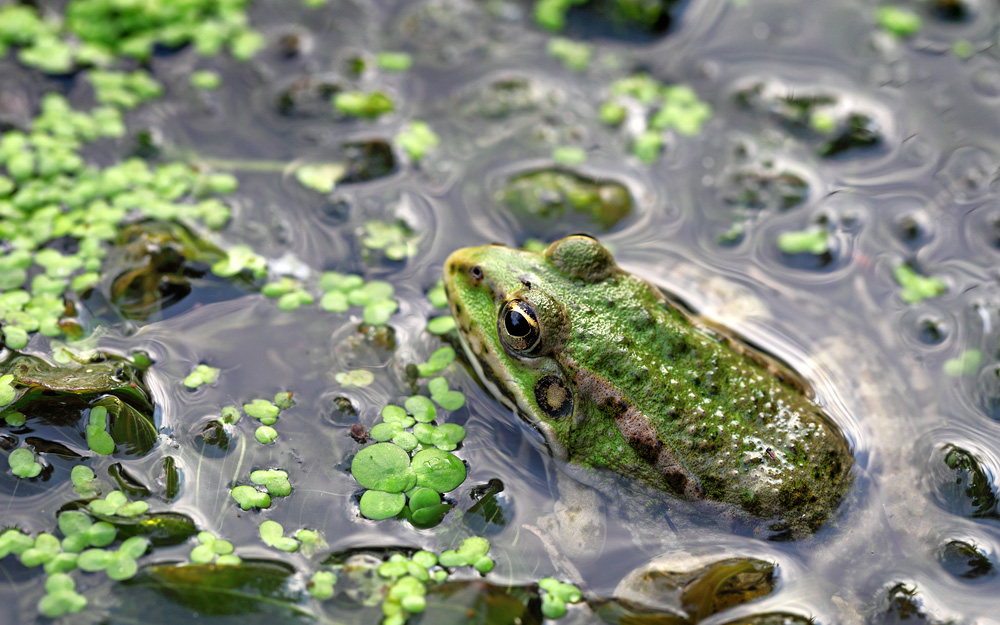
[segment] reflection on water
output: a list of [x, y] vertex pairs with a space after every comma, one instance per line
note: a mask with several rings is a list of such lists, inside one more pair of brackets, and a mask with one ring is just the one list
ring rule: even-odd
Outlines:
[[[130, 115], [131, 136], [113, 149], [129, 154], [146, 128], [160, 138], [158, 155], [233, 164], [240, 181], [232, 220], [217, 243], [242, 244], [309, 275], [332, 269], [392, 282], [401, 309], [390, 320], [396, 348], [359, 334], [360, 308], [334, 314], [310, 306], [285, 313], [261, 295], [202, 277], [203, 267], [168, 261], [174, 280], [157, 284], [173, 307], [156, 313], [133, 287], [161, 273], [118, 276], [117, 296], [132, 302], [122, 318], [94, 296], [92, 314], [110, 324], [99, 332], [100, 347], [121, 354], [146, 351], [155, 362], [146, 379], [155, 400], [159, 440], [150, 455], [122, 462], [133, 480], [150, 488], [152, 509], [177, 511], [237, 545], [244, 557], [274, 557], [257, 536], [262, 518], [322, 531], [332, 550], [381, 545], [446, 549], [461, 537], [458, 526], [419, 530], [401, 521], [370, 522], [358, 516], [359, 487], [349, 473], [355, 423], [370, 429], [387, 403], [401, 403], [415, 387], [407, 365], [424, 361], [442, 342], [425, 330], [427, 318], [439, 315], [425, 299], [454, 248], [496, 241], [518, 245], [579, 229], [510, 211], [501, 191], [515, 177], [552, 168], [555, 147], [582, 147], [587, 163], [558, 167], [631, 196], [631, 214], [599, 226], [619, 262], [789, 363], [807, 378], [851, 440], [857, 461], [857, 480], [839, 515], [811, 538], [790, 544], [761, 541], [643, 487], [598, 490], [609, 523], [603, 547], [573, 563], [587, 596], [608, 598], [622, 579], [657, 556], [692, 562], [740, 556], [775, 564], [776, 591], [711, 619], [714, 624], [771, 612], [828, 623], [893, 622], [996, 622], [1000, 556], [1000, 291], [996, 269], [1000, 254], [1000, 5], [994, 2], [907, 2], [923, 19], [923, 30], [906, 39], [877, 28], [871, 3], [698, 0], [678, 4], [651, 31], [588, 25], [588, 13], [572, 14], [568, 34], [593, 48], [586, 70], [570, 70], [544, 52], [551, 35], [531, 24], [531, 3], [508, 1], [333, 2], [314, 10], [288, 0], [259, 1], [250, 15], [270, 43], [253, 62], [210, 61], [223, 76], [223, 89], [196, 95], [186, 88], [186, 67], [203, 63], [191, 48], [153, 58], [152, 69], [169, 96]], [[467, 394], [468, 404], [448, 417], [469, 432], [457, 453], [469, 465], [469, 479], [448, 497], [494, 545], [494, 582], [528, 583], [567, 571], [549, 558], [545, 538], [527, 529], [554, 506], [558, 465], [546, 453], [540, 436], [495, 402], [465, 369], [453, 367], [449, 384]], [[606, 125], [597, 120], [611, 82], [641, 71], [665, 84], [688, 84], [714, 111], [699, 135], [666, 131], [661, 151], [649, 165], [631, 155], [645, 121]], [[51, 532], [56, 509], [74, 497], [67, 477], [74, 461], [51, 453], [52, 478], [31, 482], [0, 474], [0, 525]], [[258, 446], [250, 429], [234, 429], [227, 448], [208, 444], [203, 430], [221, 407], [293, 390], [276, 445]], [[265, 513], [240, 513], [227, 492], [254, 469], [287, 469], [294, 492]], [[357, 166], [326, 195], [302, 187], [286, 164], [340, 160], [352, 146], [378, 146], [378, 167]], [[82, 81], [40, 82], [10, 57], [0, 63], [5, 101], [37, 101], [40, 89], [66, 89], [73, 103], [90, 102]], [[398, 111], [373, 122], [335, 115], [328, 98], [341, 90], [378, 88], [395, 99]], [[400, 221], [414, 233], [417, 254], [393, 260], [364, 247], [366, 223]], [[34, 574], [5, 560], [0, 595], [18, 623], [35, 618]], [[419, 164], [387, 151], [394, 136], [413, 118], [426, 121], [442, 140]], [[893, 273], [904, 263], [919, 275], [940, 277], [947, 289], [941, 296], [906, 304]], [[782, 252], [780, 235], [812, 228], [829, 233], [821, 254]], [[384, 49], [411, 52], [415, 65], [406, 73], [379, 71], [371, 57]], [[179, 383], [197, 364], [220, 368], [222, 382], [190, 392]], [[333, 374], [360, 367], [375, 373], [371, 386], [343, 388]], [[180, 496], [169, 496], [163, 461], [168, 458], [180, 471]], [[163, 263], [164, 248], [147, 241], [143, 259]], [[189, 547], [156, 550], [162, 560], [185, 559]], [[570, 610], [569, 621], [590, 622], [594, 614]], [[286, 561], [305, 568], [308, 558], [291, 554]]]

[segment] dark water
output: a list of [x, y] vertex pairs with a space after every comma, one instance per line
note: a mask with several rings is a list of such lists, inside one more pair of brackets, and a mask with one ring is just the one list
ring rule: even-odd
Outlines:
[[[594, 47], [589, 70], [574, 73], [544, 52], [550, 35], [531, 25], [529, 4], [497, 1], [338, 2], [310, 11], [289, 0], [256, 3], [250, 17], [270, 42], [252, 63], [200, 58], [190, 49], [155, 57], [151, 67], [168, 94], [127, 117], [130, 130], [151, 128], [163, 139], [162, 158], [230, 164], [240, 179], [233, 220], [220, 236], [225, 244], [246, 243], [270, 260], [286, 256], [312, 275], [330, 269], [391, 281], [401, 308], [392, 318], [396, 350], [379, 350], [358, 339], [359, 308], [337, 315], [309, 307], [282, 313], [270, 299], [208, 283], [149, 323], [120, 321], [99, 332], [99, 346], [122, 354], [145, 349], [156, 360], [149, 376], [161, 430], [153, 453], [124, 461], [130, 474], [153, 489], [152, 508], [182, 511], [250, 557], [275, 557], [256, 535], [262, 518], [322, 531], [332, 551], [373, 544], [448, 549], [448, 520], [431, 530], [358, 517], [358, 486], [347, 469], [358, 446], [347, 432], [356, 420], [370, 428], [382, 406], [409, 396], [405, 366], [425, 359], [442, 341], [423, 330], [433, 311], [425, 296], [448, 253], [459, 246], [553, 238], [577, 229], [555, 224], [528, 227], [498, 206], [497, 194], [511, 175], [550, 164], [554, 146], [583, 146], [589, 157], [575, 171], [624, 183], [635, 198], [634, 214], [600, 237], [623, 266], [668, 289], [788, 362], [810, 380], [854, 445], [858, 479], [840, 514], [814, 538], [776, 544], [700, 521], [670, 500], [645, 516], [646, 503], [602, 493], [610, 523], [604, 548], [576, 563], [587, 596], [609, 596], [624, 575], [655, 557], [753, 556], [778, 563], [778, 588], [771, 596], [710, 618], [713, 624], [767, 612], [785, 612], [826, 622], [1000, 622], [1000, 574], [973, 575], [944, 555], [953, 540], [970, 544], [994, 567], [1000, 565], [1000, 383], [997, 376], [1000, 326], [1000, 4], [971, 0], [962, 19], [949, 19], [930, 2], [903, 3], [924, 17], [924, 30], [909, 39], [896, 38], [875, 26], [873, 2], [681, 2], [665, 34], [639, 34], [575, 19], [568, 33]], [[538, 435], [495, 403], [464, 369], [453, 367], [447, 377], [469, 402], [448, 418], [469, 431], [457, 454], [469, 465], [469, 478], [450, 498], [467, 508], [473, 489], [499, 477], [506, 525], [490, 528], [497, 581], [532, 582], [549, 573], [566, 578], [526, 527], [553, 507], [557, 467], [542, 449]], [[610, 82], [640, 70], [667, 84], [687, 83], [714, 111], [697, 137], [670, 133], [660, 159], [647, 165], [629, 155], [627, 133], [596, 122]], [[409, 119], [424, 119], [441, 136], [441, 145], [418, 165], [397, 154], [397, 171], [374, 180], [340, 186], [327, 196], [303, 188], [280, 164], [338, 158], [346, 141], [389, 140]], [[297, 404], [282, 417], [278, 444], [258, 446], [247, 418], [228, 454], [203, 453], [195, 435], [219, 407], [282, 391], [293, 390]], [[39, 484], [0, 479], [1, 524], [51, 532], [57, 508], [72, 498], [68, 464], [54, 460], [54, 476]], [[288, 470], [295, 491], [263, 513], [240, 513], [228, 495], [228, 485], [251, 469], [273, 466]], [[869, 142], [836, 146], [786, 110], [794, 97], [824, 99], [837, 118], [864, 117]], [[398, 111], [373, 122], [337, 119], [317, 84], [383, 89], [395, 99]], [[403, 219], [417, 233], [418, 253], [405, 261], [364, 258], [360, 232], [369, 219]], [[5, 560], [0, 594], [7, 622], [31, 622], [42, 578], [17, 567]], [[5, 86], [34, 102], [43, 89], [67, 90], [71, 101], [87, 102], [83, 84], [42, 79], [7, 59], [0, 64]], [[903, 302], [892, 270], [902, 262], [945, 281], [945, 294], [913, 305]], [[830, 231], [830, 252], [821, 256], [783, 254], [776, 245], [779, 234], [817, 224]], [[120, 588], [108, 583], [87, 593], [93, 605], [76, 619], [131, 623]], [[406, 50], [415, 60], [411, 71], [351, 73], [352, 60], [383, 50]], [[987, 503], [976, 507], [964, 491], [972, 473], [949, 468], [944, 457], [953, 446], [968, 451], [980, 466]], [[179, 382], [200, 362], [222, 369], [221, 383], [188, 393]], [[171, 504], [162, 501], [161, 462], [172, 455], [183, 474], [181, 493]], [[219, 70], [225, 86], [216, 92], [192, 93], [186, 77], [196, 67]], [[376, 382], [365, 388], [341, 388], [333, 374], [355, 368], [371, 369]], [[946, 362], [973, 348], [982, 352], [981, 365], [963, 375], [947, 375]], [[894, 608], [892, 589], [901, 583], [915, 592], [916, 616]], [[293, 111], [280, 112], [279, 99], [292, 85], [308, 89]], [[92, 158], [110, 163], [132, 149], [131, 138]], [[155, 550], [155, 561], [185, 559], [191, 545]], [[951, 51], [955, 41], [968, 40], [976, 54], [965, 60]], [[349, 397], [359, 417], [336, 411], [334, 398]], [[500, 83], [518, 84], [502, 106], [494, 95]], [[305, 555], [281, 557], [304, 571], [313, 570]], [[162, 602], [163, 619], [184, 618], [181, 609]], [[735, 223], [741, 235], [720, 244]], [[577, 609], [569, 622], [595, 618]], [[38, 336], [26, 351], [46, 351]]]

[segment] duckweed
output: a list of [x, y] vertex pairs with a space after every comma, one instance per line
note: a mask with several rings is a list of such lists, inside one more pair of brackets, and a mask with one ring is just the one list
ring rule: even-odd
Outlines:
[[431, 380], [428, 384], [428, 388], [432, 400], [445, 410], [454, 411], [459, 409], [464, 406], [466, 398], [463, 393], [449, 389], [448, 383], [446, 379], [442, 377], [438, 377]]
[[887, 5], [876, 8], [876, 21], [882, 29], [900, 38], [908, 38], [918, 33], [923, 27], [922, 19], [916, 13], [901, 7]]
[[827, 231], [821, 228], [809, 228], [804, 230], [782, 233], [777, 240], [777, 244], [780, 250], [787, 254], [793, 254], [808, 253], [816, 255], [821, 255], [829, 252], [828, 235]]
[[346, 372], [338, 372], [335, 376], [335, 381], [345, 387], [361, 387], [370, 385], [374, 380], [374, 374], [365, 369], [357, 369]]
[[973, 375], [977, 373], [982, 362], [982, 352], [977, 349], [964, 350], [960, 355], [945, 362], [943, 369], [946, 375], [957, 377], [965, 375]]
[[222, 81], [220, 75], [215, 72], [207, 70], [199, 70], [191, 74], [189, 81], [192, 86], [199, 89], [210, 90], [214, 90], [221, 86]]
[[549, 40], [547, 47], [547, 51], [549, 55], [559, 60], [566, 68], [576, 71], [585, 71], [589, 65], [592, 53], [591, 47], [586, 44], [574, 41], [566, 38], [557, 37]]
[[243, 409], [246, 414], [251, 417], [260, 420], [262, 424], [268, 426], [272, 425], [277, 421], [280, 409], [277, 405], [265, 399], [255, 399], [251, 402], [243, 405]]
[[87, 507], [93, 513], [107, 516], [134, 517], [143, 514], [148, 511], [149, 507], [147, 503], [143, 501], [139, 501], [129, 502], [125, 494], [120, 491], [116, 490], [108, 493], [104, 499], [95, 499], [89, 502]]
[[271, 496], [287, 496], [291, 494], [292, 487], [288, 478], [288, 472], [281, 470], [258, 470], [251, 473], [250, 478], [254, 484], [263, 485]]
[[347, 166], [342, 163], [324, 163], [322, 164], [305, 164], [299, 167], [295, 171], [296, 180], [305, 187], [324, 194], [332, 192], [336, 185], [344, 176], [347, 172]]
[[616, 126], [621, 125], [629, 114], [630, 109], [624, 105], [624, 101], [634, 101], [642, 110], [642, 117], [637, 120], [639, 126], [645, 126], [633, 139], [632, 151], [641, 162], [652, 163], [658, 159], [664, 143], [663, 131], [672, 130], [683, 136], [699, 135], [705, 123], [713, 115], [711, 106], [699, 98], [692, 88], [685, 85], [665, 85], [645, 74], [637, 74], [617, 81], [610, 86], [610, 97], [601, 107], [599, 117], [605, 124]]
[[409, 54], [402, 52], [393, 52], [386, 51], [376, 54], [376, 65], [381, 69], [389, 71], [396, 71], [401, 72], [409, 70], [412, 65], [412, 58]]
[[919, 274], [910, 266], [906, 264], [900, 264], [893, 270], [893, 275], [897, 283], [902, 287], [901, 296], [904, 302], [911, 304], [939, 296], [947, 290], [945, 283], [940, 278], [923, 276]]
[[438, 281], [427, 293], [428, 300], [434, 308], [447, 308], [448, 302], [442, 279]]
[[393, 299], [394, 289], [390, 283], [378, 279], [365, 283], [361, 277], [356, 275], [346, 275], [335, 272], [325, 272], [320, 279], [320, 287], [325, 293], [320, 302], [320, 307], [330, 312], [345, 312], [352, 306], [362, 306], [364, 322], [371, 325], [385, 325], [390, 317], [398, 308], [398, 303]]
[[380, 520], [393, 517], [400, 513], [403, 509], [406, 503], [406, 496], [402, 493], [392, 493], [379, 490], [366, 490], [362, 495], [360, 502], [360, 513], [367, 518], [374, 520]]
[[199, 364], [195, 368], [183, 381], [184, 386], [190, 389], [196, 389], [203, 385], [207, 385], [214, 384], [218, 379], [220, 373], [220, 369], [203, 364]]
[[402, 260], [415, 255], [418, 251], [417, 244], [418, 234], [407, 224], [400, 219], [393, 222], [386, 222], [375, 220], [370, 220], [364, 224], [364, 235], [360, 241], [365, 248], [372, 250], [381, 250], [389, 260]]
[[253, 508], [266, 508], [270, 507], [271, 501], [270, 496], [266, 493], [260, 491], [253, 487], [244, 485], [234, 487], [231, 491], [231, 495], [244, 511]]
[[219, 564], [229, 564], [227, 565], [239, 564], [240, 560], [238, 556], [231, 555], [234, 550], [232, 543], [228, 541], [216, 538], [211, 532], [203, 531], [198, 533], [197, 539], [200, 544], [191, 549], [189, 556], [191, 562], [198, 564], [207, 564], [215, 561]]
[[322, 601], [333, 597], [334, 593], [334, 586], [339, 578], [331, 571], [321, 571], [314, 572], [308, 584], [308, 589], [311, 595], [315, 598]]
[[435, 335], [444, 335], [454, 330], [457, 326], [456, 322], [453, 316], [449, 315], [445, 315], [432, 318], [428, 321], [427, 328], [428, 332]]
[[11, 471], [20, 478], [33, 478], [39, 475], [42, 470], [42, 466], [35, 459], [35, 455], [30, 449], [24, 448], [19, 448], [12, 451], [8, 457], [8, 461]]
[[466, 479], [466, 469], [464, 463], [451, 453], [437, 449], [425, 449], [415, 453], [412, 460], [412, 473], [416, 475], [416, 485], [429, 488], [442, 493], [451, 491], [458, 487]]
[[369, 93], [358, 91], [345, 91], [336, 94], [333, 99], [333, 105], [336, 110], [349, 116], [372, 119], [393, 111], [395, 106], [392, 100], [384, 93], [376, 90]]
[[75, 582], [67, 573], [54, 573], [47, 578], [45, 585], [46, 594], [39, 600], [38, 609], [41, 614], [49, 618], [57, 618], [66, 614], [80, 612], [87, 604], [87, 599], [75, 591]]
[[415, 162], [422, 160], [425, 155], [440, 144], [440, 139], [427, 123], [419, 120], [412, 120], [395, 137], [397, 143], [408, 155]]
[[565, 615], [567, 611], [566, 603], [579, 603], [582, 599], [582, 594], [576, 586], [558, 581], [554, 578], [544, 578], [538, 582], [538, 588], [546, 593], [542, 596], [542, 612], [547, 618], [558, 619]]
[[91, 497], [98, 495], [98, 489], [96, 483], [96, 476], [92, 470], [88, 467], [83, 465], [76, 465], [71, 471], [71, 481], [74, 486], [74, 492], [83, 497]]
[[258, 442], [262, 444], [268, 444], [273, 442], [277, 438], [278, 434], [276, 430], [272, 427], [263, 425], [255, 429], [255, 437]]
[[267, 545], [286, 552], [296, 552], [299, 548], [299, 542], [294, 538], [284, 536], [284, 530], [281, 524], [272, 520], [266, 520], [261, 523], [259, 527], [259, 534], [263, 542]]
[[586, 162], [587, 158], [587, 152], [583, 148], [576, 146], [562, 146], [554, 149], [552, 155], [553, 160], [557, 163], [565, 165], [577, 165]]

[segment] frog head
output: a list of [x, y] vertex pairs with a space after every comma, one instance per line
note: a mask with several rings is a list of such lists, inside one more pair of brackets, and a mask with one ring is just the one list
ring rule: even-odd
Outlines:
[[453, 253], [445, 262], [443, 278], [450, 308], [457, 322], [462, 344], [469, 359], [486, 388], [504, 404], [518, 413], [542, 433], [554, 456], [565, 459], [565, 442], [559, 440], [558, 433], [567, 430], [557, 422], [575, 419], [579, 403], [575, 386], [557, 360], [573, 331], [574, 297], [573, 292], [576, 285], [604, 280], [618, 270], [609, 251], [589, 236], [574, 235], [555, 242], [541, 252], [514, 249], [498, 244], [461, 249]]

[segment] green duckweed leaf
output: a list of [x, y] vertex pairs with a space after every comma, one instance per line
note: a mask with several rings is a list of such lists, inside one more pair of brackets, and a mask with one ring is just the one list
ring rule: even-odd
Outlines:
[[88, 446], [91, 450], [100, 455], [111, 455], [115, 450], [115, 442], [111, 435], [107, 432], [107, 419], [108, 413], [107, 408], [100, 406], [96, 406], [90, 409], [89, 422], [86, 428], [86, 434]]
[[262, 424], [269, 426], [274, 424], [277, 420], [280, 410], [278, 406], [265, 399], [255, 399], [251, 402], [243, 405], [243, 409], [248, 415], [261, 421]]
[[[0, 377], [0, 406], [4, 406], [13, 402], [16, 398], [17, 394], [11, 383], [14, 379], [13, 374], [7, 374]], [[9, 331], [9, 327], [4, 330]]]
[[341, 91], [334, 96], [333, 105], [335, 109], [347, 115], [371, 119], [393, 111], [394, 105], [391, 99], [381, 91], [375, 91], [368, 93], [357, 91]]
[[[428, 321], [427, 328], [428, 332], [435, 335], [443, 335], [448, 333], [455, 329], [457, 324], [453, 316], [449, 315], [445, 315], [432, 318]], [[421, 372], [421, 376], [426, 377], [433, 374], [434, 372], [425, 374]]]
[[266, 425], [262, 425], [255, 429], [255, 437], [258, 442], [262, 444], [268, 444], [273, 442], [277, 438], [278, 434], [274, 428]]
[[21, 478], [33, 478], [37, 476], [41, 473], [42, 465], [35, 461], [35, 455], [30, 449], [24, 448], [19, 448], [12, 451], [8, 457], [8, 462], [11, 469], [14, 474]]
[[109, 566], [114, 557], [111, 552], [102, 549], [92, 548], [84, 551], [78, 556], [77, 564], [80, 569], [87, 572], [94, 572], [103, 570]]
[[436, 417], [436, 410], [432, 402], [426, 397], [419, 395], [409, 397], [405, 400], [404, 405], [406, 409], [413, 417], [417, 422], [426, 423], [433, 421]]
[[360, 508], [361, 514], [367, 518], [374, 520], [379, 520], [394, 517], [402, 511], [406, 502], [406, 498], [404, 494], [400, 492], [386, 492], [379, 490], [366, 490], [363, 494], [360, 501]]
[[85, 513], [80, 511], [73, 510], [60, 513], [58, 517], [58, 526], [63, 535], [68, 537], [77, 534], [85, 533], [93, 524], [90, 516]]
[[260, 524], [259, 532], [262, 540], [267, 545], [286, 552], [294, 552], [298, 550], [299, 546], [299, 542], [293, 538], [283, 536], [283, 527], [277, 522], [270, 520], [266, 520]]
[[417, 366], [418, 374], [422, 377], [429, 377], [442, 370], [452, 363], [455, 359], [455, 352], [453, 348], [449, 346], [445, 346], [436, 350], [431, 356], [426, 363], [418, 364]]
[[389, 443], [377, 443], [364, 448], [357, 453], [352, 461], [351, 470], [352, 474], [361, 486], [369, 489], [385, 491], [391, 493], [398, 493], [404, 491], [413, 480], [413, 474], [410, 469], [410, 458], [406, 451], [396, 445]]
[[360, 276], [351, 274], [346, 275], [338, 272], [325, 272], [320, 276], [319, 285], [324, 292], [333, 292], [348, 293], [364, 286], [364, 281]]
[[466, 469], [464, 463], [451, 453], [437, 449], [424, 449], [414, 455], [412, 461], [412, 471], [417, 477], [417, 482], [419, 486], [427, 487], [442, 493], [448, 492], [458, 487], [466, 479]]
[[972, 375], [978, 372], [982, 359], [982, 354], [980, 350], [974, 349], [963, 351], [958, 357], [946, 361], [943, 369], [946, 374], [953, 377], [958, 377], [964, 375]]
[[919, 32], [923, 26], [922, 20], [919, 15], [907, 9], [896, 6], [886, 5], [876, 8], [876, 21], [881, 28], [899, 38], [908, 38]]
[[438, 377], [431, 380], [428, 385], [429, 391], [434, 402], [446, 410], [453, 411], [460, 409], [464, 405], [466, 400], [464, 394], [458, 391], [449, 390], [447, 380], [442, 377]]
[[427, 123], [419, 120], [413, 120], [405, 126], [395, 137], [396, 141], [412, 160], [418, 162], [440, 143], [440, 138]]
[[334, 593], [334, 586], [337, 581], [337, 576], [331, 571], [318, 571], [313, 574], [308, 585], [308, 590], [313, 597], [319, 600], [325, 600], [333, 597]]
[[412, 433], [403, 431], [392, 437], [392, 443], [400, 447], [406, 451], [412, 451], [419, 445], [419, 441], [417, 439]]
[[919, 274], [909, 265], [902, 264], [895, 267], [893, 275], [898, 284], [902, 287], [901, 296], [904, 302], [911, 304], [927, 299], [937, 297], [946, 291], [947, 287], [941, 279], [936, 277], [926, 277]]
[[332, 291], [324, 294], [319, 303], [320, 308], [329, 312], [345, 312], [351, 307], [346, 294], [339, 291]]
[[398, 425], [400, 429], [411, 427], [416, 422], [413, 418], [409, 416], [403, 408], [395, 405], [387, 405], [382, 409], [381, 414], [384, 422], [388, 424], [394, 424]]
[[291, 407], [293, 403], [293, 392], [280, 392], [275, 395], [274, 404], [278, 406], [280, 410], [285, 410]]
[[304, 164], [295, 170], [296, 179], [302, 186], [324, 194], [332, 192], [338, 182], [343, 179], [348, 170], [346, 163], [318, 163], [316, 164]]
[[220, 412], [220, 421], [225, 424], [234, 425], [239, 422], [242, 416], [241, 412], [234, 406], [224, 406]]
[[823, 255], [829, 251], [829, 236], [826, 230], [821, 228], [810, 228], [806, 230], [782, 233], [778, 238], [777, 243], [780, 250], [787, 254], [794, 254], [809, 253], [815, 255]]
[[244, 511], [253, 508], [268, 508], [271, 503], [270, 496], [266, 493], [261, 492], [251, 486], [243, 485], [232, 488], [231, 495]]
[[448, 304], [446, 293], [444, 288], [443, 281], [439, 280], [427, 293], [428, 300], [434, 308], [445, 308]]
[[184, 386], [191, 389], [195, 389], [207, 384], [214, 384], [218, 379], [221, 370], [204, 364], [198, 364], [195, 368], [183, 381]]
[[386, 324], [391, 316], [399, 307], [398, 303], [394, 300], [390, 299], [384, 299], [370, 302], [364, 306], [363, 317], [364, 322], [371, 325], [377, 326]]
[[275, 496], [287, 496], [291, 494], [292, 487], [288, 479], [288, 473], [282, 470], [258, 470], [252, 472], [250, 476], [251, 481], [256, 484], [264, 485], [270, 495]]
[[25, 535], [19, 530], [11, 527], [0, 534], [0, 558], [6, 557], [8, 554], [13, 553], [19, 555], [28, 549], [33, 547], [35, 540], [29, 536]]
[[390, 441], [404, 429], [401, 426], [395, 423], [387, 423], [383, 422], [372, 427], [372, 428], [368, 435], [375, 441], [382, 442]]
[[364, 369], [356, 369], [346, 372], [340, 372], [335, 375], [336, 382], [346, 387], [362, 387], [370, 385], [374, 380], [374, 376], [371, 371]]

